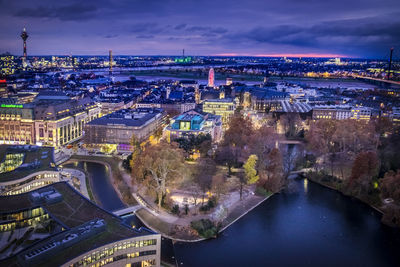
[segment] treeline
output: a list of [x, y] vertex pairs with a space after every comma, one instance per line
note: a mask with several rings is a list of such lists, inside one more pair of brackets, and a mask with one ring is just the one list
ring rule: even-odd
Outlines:
[[[398, 173], [400, 169], [400, 161], [398, 157], [398, 151], [400, 151], [400, 135], [395, 131], [391, 122], [383, 117], [368, 122], [351, 120], [320, 120], [311, 122], [309, 130], [304, 134], [308, 150], [312, 152], [313, 172], [309, 178], [333, 185], [346, 194], [356, 197], [372, 205], [380, 207], [383, 199], [389, 198], [392, 204], [383, 206], [386, 211], [390, 208], [390, 212], [385, 212], [384, 220], [391, 224], [400, 226], [400, 213], [398, 207], [400, 203], [400, 196], [396, 190], [388, 190], [398, 186]], [[392, 214], [389, 219], [387, 214]]]

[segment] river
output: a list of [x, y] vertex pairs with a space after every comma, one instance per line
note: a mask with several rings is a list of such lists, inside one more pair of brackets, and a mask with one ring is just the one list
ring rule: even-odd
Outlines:
[[[226, 230], [216, 239], [194, 243], [176, 243], [173, 250], [169, 240], [163, 239], [163, 259], [172, 263], [174, 252], [179, 266], [292, 266], [398, 266], [400, 259], [400, 231], [384, 226], [380, 221], [380, 214], [363, 203], [304, 179], [292, 181], [296, 190], [275, 195], [270, 198], [236, 222]], [[124, 207], [109, 180], [107, 167], [98, 163], [84, 162], [64, 164], [64, 167], [80, 168], [89, 173], [93, 193], [97, 196], [101, 206], [110, 211]]]

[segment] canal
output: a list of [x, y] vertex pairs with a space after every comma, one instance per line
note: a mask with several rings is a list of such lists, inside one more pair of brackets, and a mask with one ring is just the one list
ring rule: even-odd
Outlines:
[[[89, 174], [88, 178], [90, 182], [91, 189], [96, 199], [96, 204], [109, 211], [119, 210], [125, 207], [124, 203], [120, 199], [117, 193], [112, 185], [110, 180], [108, 167], [100, 163], [83, 161], [64, 164], [61, 167], [68, 168], [73, 168], [82, 170]], [[162, 261], [173, 265], [175, 264], [175, 260], [172, 241], [162, 237], [161, 251], [162, 251], [161, 255]], [[123, 218], [124, 222], [132, 226], [134, 225], [137, 228], [142, 227], [145, 225], [134, 215]]]
[[119, 210], [125, 207], [124, 203], [123, 203], [114, 189], [109, 178], [109, 171], [107, 166], [102, 164], [93, 162], [80, 161], [61, 165], [65, 168], [75, 168], [83, 170], [90, 175], [88, 177], [91, 189], [96, 199], [98, 205], [103, 208], [109, 211]]
[[399, 266], [400, 260], [400, 232], [385, 226], [380, 221], [380, 214], [364, 204], [336, 192], [305, 180], [293, 180], [296, 190], [275, 195], [266, 201], [235, 223], [220, 235], [217, 239], [196, 243], [175, 243], [175, 254], [180, 266], [337, 266]]

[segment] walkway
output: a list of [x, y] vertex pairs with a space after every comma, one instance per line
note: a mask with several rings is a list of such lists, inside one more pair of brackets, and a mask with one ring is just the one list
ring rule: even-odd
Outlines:
[[118, 216], [122, 216], [130, 214], [134, 214], [137, 210], [141, 209], [143, 207], [140, 205], [137, 205], [133, 206], [125, 208], [118, 210], [113, 211], [114, 214]]

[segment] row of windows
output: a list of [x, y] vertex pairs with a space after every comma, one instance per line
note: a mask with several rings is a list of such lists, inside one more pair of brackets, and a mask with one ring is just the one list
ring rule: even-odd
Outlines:
[[40, 174], [32, 177], [26, 180], [19, 183], [14, 184], [3, 187], [5, 188], [5, 191], [10, 190], [11, 190], [14, 188], [16, 188], [25, 184], [27, 184], [35, 180], [46, 179], [58, 179], [59, 175], [58, 173], [43, 173], [45, 174]]
[[50, 218], [49, 214], [45, 213], [44, 214], [32, 218], [26, 219], [20, 221], [16, 221], [8, 223], [1, 224], [0, 227], [0, 232], [4, 232], [9, 231], [16, 229], [24, 228], [30, 226], [31, 226], [37, 223], [48, 220]]
[[[101, 250], [93, 252], [91, 255], [86, 255], [83, 259], [72, 265], [75, 266], [85, 266], [89, 264], [106, 258], [113, 255], [119, 251], [121, 250], [125, 250], [131, 248], [139, 248], [149, 246], [156, 245], [156, 239], [148, 239], [150, 240], [134, 241], [129, 241], [121, 242], [117, 244], [110, 248], [104, 248]], [[143, 253], [146, 252], [145, 250]], [[143, 255], [138, 255], [141, 256]]]
[[16, 190], [12, 190], [5, 193], [4, 195], [15, 195], [20, 194], [31, 191], [38, 188], [54, 183], [54, 181], [37, 181], [39, 182], [35, 182], [24, 187], [20, 188]]
[[[144, 252], [147, 252], [146, 256], [147, 255], [153, 255], [157, 253], [154, 249], [153, 251], [135, 252], [137, 253], [126, 254], [108, 258], [96, 263], [97, 264], [89, 265], [92, 267], [100, 267], [120, 260], [134, 258], [142, 256], [145, 256]], [[156, 260], [154, 259], [149, 259], [151, 260], [146, 260], [138, 262], [133, 263], [129, 263], [124, 266], [128, 267], [146, 267], [155, 266], [156, 264]], [[72, 267], [78, 266], [80, 265], [72, 264], [74, 265], [69, 265]]]

